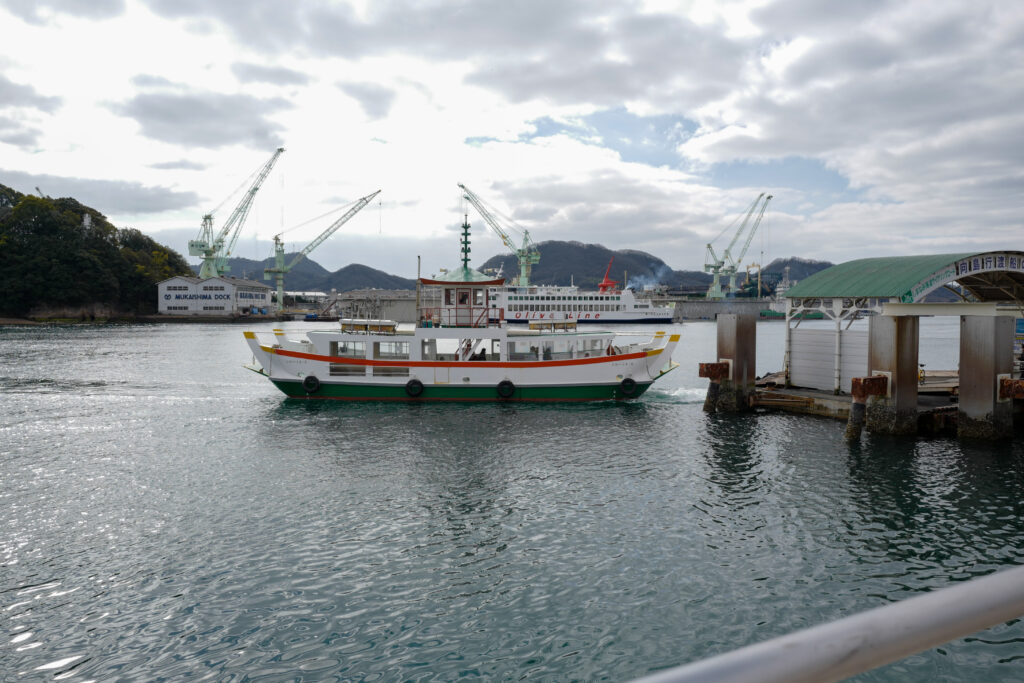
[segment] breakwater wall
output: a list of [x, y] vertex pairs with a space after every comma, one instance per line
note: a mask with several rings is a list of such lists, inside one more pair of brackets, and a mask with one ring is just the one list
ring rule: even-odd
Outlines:
[[656, 303], [667, 302], [673, 302], [675, 309], [674, 322], [701, 320], [715, 321], [717, 315], [726, 313], [759, 315], [760, 311], [772, 308], [773, 302], [767, 299], [728, 299], [720, 301], [696, 300], [669, 297], [665, 299], [655, 299]]

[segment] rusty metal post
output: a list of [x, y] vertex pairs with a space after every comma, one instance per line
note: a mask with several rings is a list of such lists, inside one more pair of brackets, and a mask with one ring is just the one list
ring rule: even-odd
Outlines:
[[1010, 379], [1013, 367], [1012, 357], [1014, 320], [1008, 317], [961, 316], [959, 384], [958, 435], [963, 438], [998, 439], [1012, 436], [1012, 398], [1000, 398], [1000, 385], [1003, 378]]
[[708, 390], [704, 404], [704, 411], [714, 413], [717, 409], [717, 405], [720, 394], [721, 381], [729, 377], [730, 365], [727, 361], [717, 363], [699, 363], [699, 377], [710, 379]]
[[885, 374], [889, 377], [888, 395], [870, 398], [866, 406], [866, 424], [869, 431], [892, 434], [917, 434], [919, 318], [915, 316], [903, 316], [899, 317], [880, 315], [869, 319], [868, 371], [869, 375]]
[[882, 375], [867, 377], [855, 377], [851, 379], [852, 404], [845, 435], [848, 441], [859, 441], [865, 420], [867, 397], [872, 396], [885, 396], [888, 392], [888, 376]]
[[716, 402], [716, 410], [722, 412], [740, 412], [750, 409], [750, 400], [755, 392], [756, 368], [756, 316], [752, 314], [729, 314], [717, 315], [717, 352], [719, 362], [727, 361], [731, 363], [731, 375], [720, 382], [719, 395]]

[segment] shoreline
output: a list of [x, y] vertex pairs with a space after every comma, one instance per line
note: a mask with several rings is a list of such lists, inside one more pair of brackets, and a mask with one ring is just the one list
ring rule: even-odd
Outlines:
[[277, 316], [179, 316], [155, 315], [140, 315], [138, 316], [119, 316], [107, 318], [94, 318], [90, 319], [72, 318], [12, 318], [0, 317], [0, 326], [33, 326], [56, 325], [91, 325], [173, 323], [215, 323], [219, 324], [230, 323], [270, 322], [280, 320]]

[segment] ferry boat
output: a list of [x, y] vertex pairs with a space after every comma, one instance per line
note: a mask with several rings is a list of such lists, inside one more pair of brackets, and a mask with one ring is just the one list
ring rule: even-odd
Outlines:
[[597, 291], [586, 291], [574, 286], [506, 286], [489, 288], [488, 297], [493, 308], [492, 319], [497, 320], [499, 310], [503, 311], [504, 319], [511, 323], [528, 323], [532, 321], [558, 320], [573, 321], [580, 323], [628, 324], [647, 323], [667, 324], [673, 321], [674, 310], [673, 306], [656, 306], [649, 300], [638, 300], [632, 290], [618, 288], [618, 282], [609, 279], [611, 260], [603, 280], [599, 283]]
[[[419, 285], [442, 287], [441, 305], [419, 308], [418, 322], [402, 324], [387, 320], [342, 319], [338, 329], [307, 331], [303, 337], [293, 339], [277, 329], [269, 339], [249, 330], [243, 333], [255, 359], [248, 368], [268, 378], [288, 397], [306, 399], [438, 401], [599, 401], [636, 399], [658, 379], [679, 365], [670, 359], [681, 335], [658, 332], [642, 342], [611, 331], [581, 331], [570, 320], [538, 320], [526, 328], [509, 325], [502, 311], [491, 306], [490, 293], [505, 282], [471, 269], [468, 264], [468, 224], [463, 235], [463, 266], [436, 279], [419, 278]], [[496, 309], [498, 319], [490, 319]]]

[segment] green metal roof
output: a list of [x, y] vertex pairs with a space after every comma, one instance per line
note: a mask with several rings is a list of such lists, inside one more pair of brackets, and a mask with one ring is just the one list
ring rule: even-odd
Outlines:
[[915, 289], [922, 289], [937, 280], [947, 277], [938, 285], [956, 279], [955, 265], [959, 260], [976, 255], [972, 253], [885, 257], [860, 259], [839, 264], [818, 272], [785, 291], [786, 298], [831, 297], [894, 297], [909, 301], [916, 298]]

